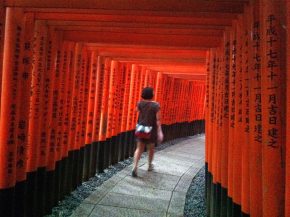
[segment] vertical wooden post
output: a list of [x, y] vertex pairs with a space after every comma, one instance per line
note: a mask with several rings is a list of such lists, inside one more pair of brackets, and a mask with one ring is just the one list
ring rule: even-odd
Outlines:
[[288, 0], [287, 2], [287, 8], [286, 10], [287, 18], [287, 61], [288, 59], [287, 66], [287, 77], [286, 75], [287, 81], [286, 85], [287, 89], [287, 101], [286, 108], [287, 106], [287, 111], [286, 118], [287, 116], [286, 130], [287, 128], [286, 135], [286, 180], [285, 201], [285, 216], [290, 216], [290, 60], [289, 62], [290, 56], [290, 3]]
[[[32, 210], [31, 211], [36, 213], [36, 215], [44, 215], [44, 210], [46, 195], [45, 196], [46, 178], [46, 174], [45, 167], [47, 162], [48, 156], [48, 136], [49, 136], [47, 124], [49, 113], [48, 113], [51, 102], [48, 101], [48, 96], [51, 89], [50, 87], [51, 83], [50, 75], [47, 70], [46, 66], [48, 59], [47, 53], [48, 45], [48, 30], [46, 22], [42, 22], [38, 30], [36, 27], [36, 33], [36, 37], [40, 38], [39, 42], [37, 42], [36, 46], [36, 50], [32, 50], [37, 52], [36, 53], [35, 65], [38, 65], [33, 69], [32, 74], [33, 79], [41, 79], [41, 85], [38, 89], [37, 85], [37, 81], [32, 87], [32, 91], [36, 95], [36, 99], [34, 107], [30, 107], [36, 110], [34, 119], [30, 119], [30, 121], [39, 121], [38, 125], [34, 123], [34, 127], [39, 127], [39, 131], [34, 131], [40, 134], [37, 135], [38, 139], [34, 138], [34, 142], [36, 142], [37, 150], [36, 155], [38, 156], [37, 161], [37, 174], [30, 173], [30, 177], [33, 181], [33, 176], [36, 175], [37, 183], [29, 182], [28, 192], [36, 191], [36, 197], [34, 198], [35, 206], [31, 206]], [[36, 113], [39, 108], [39, 114]], [[28, 198], [29, 202], [31, 200]], [[36, 25], [37, 28], [37, 22]]]
[[76, 139], [75, 142], [77, 146], [77, 154], [78, 158], [77, 165], [77, 170], [76, 185], [80, 185], [82, 181], [84, 169], [83, 165], [84, 161], [84, 157], [85, 151], [84, 147], [85, 139], [85, 135], [86, 119], [88, 103], [88, 93], [89, 75], [90, 77], [89, 68], [89, 55], [85, 46], [83, 46], [81, 52], [81, 68], [80, 70], [81, 76], [79, 94], [78, 100], [79, 102], [78, 106], [77, 123]]
[[124, 159], [124, 152], [125, 148], [124, 143], [125, 143], [124, 132], [122, 131], [123, 117], [124, 100], [125, 95], [126, 81], [127, 76], [126, 69], [126, 64], [124, 63], [119, 63], [119, 69], [118, 67], [119, 75], [118, 85], [119, 85], [117, 92], [117, 110], [118, 110], [116, 127], [117, 137], [117, 142], [116, 140], [117, 148], [117, 161], [123, 161]]
[[234, 204], [233, 208], [233, 215], [240, 215], [241, 195], [241, 180], [242, 158], [241, 152], [242, 150], [243, 139], [241, 136], [242, 120], [243, 116], [242, 109], [242, 69], [243, 71], [242, 60], [243, 37], [242, 30], [243, 28], [242, 19], [240, 15], [237, 24], [237, 50], [236, 63], [237, 69], [236, 73], [235, 92], [235, 140], [233, 144], [233, 200]]
[[[41, 140], [46, 140], [46, 134], [43, 134], [44, 139], [42, 138], [41, 134], [43, 133], [41, 129], [43, 122], [43, 116], [42, 114], [45, 106], [47, 109], [48, 103], [43, 99], [44, 89], [45, 76], [46, 68], [45, 70], [46, 58], [47, 32], [46, 25], [44, 21], [36, 21], [35, 25], [34, 34], [34, 41], [32, 49], [33, 55], [32, 75], [31, 90], [29, 122], [28, 145], [28, 160], [27, 164], [28, 180], [27, 191], [31, 192], [28, 196], [27, 201], [31, 202], [28, 204], [27, 215], [34, 216], [39, 215], [40, 210], [43, 205], [39, 205], [44, 201], [40, 197], [39, 191], [40, 193], [44, 186], [43, 177], [45, 173], [46, 152], [47, 144], [43, 144]], [[42, 167], [40, 170], [40, 165]]]
[[[100, 142], [99, 137], [101, 127], [100, 125], [101, 117], [102, 101], [103, 89], [105, 81], [105, 58], [103, 57], [98, 56], [97, 59], [97, 70], [96, 87], [95, 108], [94, 108], [93, 129], [92, 134], [93, 132], [92, 139], [94, 144], [94, 148], [96, 152], [96, 156], [95, 160], [96, 168], [97, 172], [101, 172], [104, 168], [104, 152], [103, 154], [104, 147], [103, 142]], [[93, 171], [95, 169], [92, 169], [92, 173]]]
[[14, 202], [14, 188], [16, 181], [16, 176], [17, 146], [17, 129], [18, 116], [17, 111], [21, 103], [17, 101], [20, 98], [18, 96], [20, 92], [18, 88], [18, 81], [20, 77], [19, 67], [21, 59], [21, 49], [23, 25], [22, 26], [23, 18], [22, 20], [23, 14], [21, 9], [6, 8], [5, 32], [4, 43], [3, 66], [2, 84], [0, 126], [0, 140], [2, 143], [0, 147], [0, 211], [2, 215], [9, 217], [14, 215], [14, 210], [13, 206]]
[[231, 28], [230, 41], [230, 55], [231, 59], [230, 60], [229, 91], [230, 91], [229, 98], [229, 134], [228, 155], [228, 194], [227, 211], [227, 215], [228, 217], [232, 217], [233, 216], [232, 212], [233, 194], [233, 158], [234, 154], [233, 152], [234, 148], [235, 136], [235, 130], [236, 126], [235, 122], [236, 104], [235, 106], [236, 97], [236, 93], [235, 86], [237, 79], [236, 80], [237, 68], [237, 45], [236, 34], [235, 25]]
[[114, 156], [115, 146], [115, 142], [113, 142], [113, 138], [115, 131], [115, 126], [114, 122], [115, 118], [115, 108], [116, 96], [115, 98], [116, 91], [116, 87], [117, 87], [116, 83], [117, 79], [117, 75], [118, 63], [114, 60], [111, 61], [110, 73], [109, 84], [108, 89], [109, 87], [108, 100], [108, 110], [107, 123], [106, 138], [109, 142], [110, 150], [109, 154], [110, 156], [110, 164], [114, 164], [115, 163]]
[[262, 217], [263, 214], [262, 209], [262, 122], [262, 107], [261, 84], [261, 34], [260, 30], [261, 25], [259, 13], [260, 8], [259, 1], [256, 1], [253, 6], [253, 20], [251, 24], [252, 37], [249, 45], [250, 53], [250, 74], [249, 76], [250, 82], [250, 136], [249, 138], [250, 146], [249, 152], [250, 156], [250, 164], [251, 168], [250, 173], [250, 212], [251, 216], [256, 217]]
[[285, 188], [285, 104], [286, 100], [285, 95], [285, 71], [286, 67], [285, 60], [286, 51], [285, 50], [286, 46], [283, 25], [282, 27], [285, 14], [281, 10], [284, 6], [283, 1], [267, 0], [262, 0], [260, 10], [261, 8], [262, 36], [261, 44], [262, 52], [262, 72], [261, 77], [262, 87], [261, 91], [262, 95], [262, 124], [263, 128], [262, 135], [263, 139], [262, 148], [262, 167], [263, 175], [262, 179], [263, 193], [263, 217], [285, 216], [284, 202], [285, 198], [284, 194]]
[[104, 80], [102, 94], [101, 114], [100, 121], [99, 139], [102, 143], [100, 149], [104, 150], [103, 153], [103, 159], [104, 166], [102, 167], [106, 168], [108, 166], [109, 162], [109, 143], [105, 143], [106, 139], [107, 126], [108, 118], [107, 120], [108, 114], [108, 105], [109, 87], [110, 77], [111, 59], [109, 58], [105, 58], [104, 69]]
[[249, 76], [250, 72], [249, 63], [249, 58], [250, 52], [249, 54], [250, 45], [249, 47], [250, 37], [250, 21], [252, 13], [249, 7], [247, 7], [242, 21], [244, 26], [242, 31], [243, 37], [242, 60], [242, 119], [242, 124], [241, 135], [243, 139], [242, 148], [242, 172], [241, 176], [242, 180], [241, 187], [241, 210], [244, 215], [249, 215], [250, 211], [250, 203], [249, 205], [250, 200], [249, 195], [250, 197], [250, 180], [249, 171], [250, 167], [249, 160], [249, 132], [250, 128], [249, 109], [250, 97], [249, 99], [250, 91], [250, 87]]
[[66, 84], [65, 91], [65, 95], [66, 95], [64, 103], [64, 111], [63, 117], [64, 115], [63, 128], [63, 135], [61, 139], [62, 149], [62, 155], [61, 153], [62, 159], [62, 177], [61, 181], [62, 195], [68, 194], [70, 190], [69, 189], [69, 185], [67, 184], [71, 179], [70, 166], [71, 168], [69, 154], [71, 150], [70, 151], [69, 142], [69, 138], [71, 122], [71, 114], [73, 98], [72, 97], [74, 81], [74, 70], [73, 66], [74, 62], [74, 52], [75, 43], [71, 42], [66, 42], [67, 44], [67, 59], [66, 64], [64, 64], [63, 70], [67, 73], [68, 77]]
[[90, 163], [89, 155], [90, 157], [89, 151], [90, 145], [85, 143], [86, 141], [86, 131], [88, 115], [89, 100], [89, 96], [91, 73], [91, 51], [87, 51], [87, 47], [84, 47], [83, 54], [84, 52], [83, 65], [83, 70], [82, 70], [85, 75], [84, 82], [83, 101], [81, 121], [81, 135], [80, 139], [81, 151], [81, 169], [79, 183], [80, 185], [82, 181], [86, 181], [89, 177], [88, 178], [89, 172], [89, 161]]
[[[6, 20], [5, 13], [6, 13], [5, 9], [1, 4], [0, 9], [0, 59], [3, 60], [4, 39], [5, 33], [5, 18]], [[3, 61], [0, 61], [0, 100], [1, 102], [2, 84], [3, 68]]]
[[125, 78], [124, 95], [122, 103], [123, 103], [122, 115], [122, 119], [121, 130], [123, 133], [123, 137], [122, 137], [124, 141], [122, 145], [124, 146], [123, 154], [124, 158], [127, 158], [129, 156], [128, 139], [128, 131], [127, 126], [128, 118], [129, 102], [130, 92], [131, 74], [131, 64], [128, 64], [128, 62], [125, 66], [125, 74], [126, 74]]
[[30, 94], [32, 62], [32, 45], [33, 37], [34, 21], [34, 17], [32, 13], [25, 14], [24, 27], [23, 41], [21, 44], [20, 49], [23, 50], [22, 59], [19, 66], [20, 79], [18, 81], [18, 88], [22, 90], [19, 95], [19, 99], [21, 102], [19, 106], [19, 118], [17, 126], [18, 130], [17, 135], [17, 158], [16, 165], [17, 169], [16, 174], [16, 178], [17, 184], [15, 190], [15, 201], [16, 199], [15, 215], [21, 215], [25, 213], [26, 207], [27, 183], [26, 181], [27, 177], [26, 171], [27, 163], [28, 134], [29, 114]]
[[229, 112], [230, 112], [229, 108], [230, 100], [229, 102], [230, 94], [229, 90], [230, 84], [230, 51], [231, 47], [230, 36], [228, 29], [227, 28], [224, 34], [224, 42], [223, 40], [224, 49], [223, 53], [224, 57], [224, 78], [223, 80], [224, 84], [223, 88], [224, 92], [223, 99], [223, 109], [222, 113], [223, 125], [222, 138], [221, 142], [223, 145], [221, 163], [222, 170], [221, 171], [221, 183], [222, 187], [221, 198], [221, 216], [226, 216], [227, 214], [227, 206], [228, 180], [228, 154], [229, 148], [228, 150], [229, 138]]
[[97, 96], [96, 84], [97, 78], [97, 68], [98, 60], [96, 55], [96, 51], [92, 51], [89, 56], [90, 60], [90, 78], [91, 76], [89, 83], [88, 106], [88, 110], [86, 124], [85, 140], [86, 150], [86, 156], [87, 154], [89, 159], [88, 159], [84, 165], [88, 170], [87, 176], [83, 178], [86, 180], [90, 177], [94, 175], [96, 171], [96, 154], [97, 150], [94, 148], [93, 139], [93, 132], [94, 124], [93, 126], [94, 116], [94, 111], [96, 106], [95, 101], [95, 100]]
[[[136, 90], [136, 81], [135, 83], [137, 71], [136, 67], [138, 67], [134, 64], [133, 64], [131, 69], [130, 84], [129, 98], [128, 105], [128, 111], [127, 115], [128, 119], [126, 125], [127, 125], [126, 127], [127, 131], [131, 131], [134, 124], [134, 114], [136, 111], [136, 104], [134, 95]], [[132, 146], [133, 146], [131, 137], [128, 134], [128, 142], [129, 144], [128, 151], [129, 156], [132, 156]]]

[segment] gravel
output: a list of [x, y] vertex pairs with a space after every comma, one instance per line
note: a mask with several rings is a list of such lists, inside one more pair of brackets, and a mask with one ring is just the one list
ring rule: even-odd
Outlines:
[[[82, 201], [86, 198], [101, 185], [115, 174], [123, 169], [129, 165], [133, 163], [133, 158], [131, 157], [127, 159], [109, 167], [109, 168], [105, 169], [103, 173], [97, 174], [91, 178], [87, 181], [82, 183], [83, 184], [68, 195], [61, 201], [59, 201], [58, 206], [54, 207], [51, 214], [44, 217], [67, 217], [71, 215], [73, 211], [80, 205]], [[178, 138], [161, 144], [156, 147], [154, 151], [159, 151], [164, 149], [170, 146], [178, 143], [193, 138], [191, 137], [184, 137], [182, 138]], [[147, 157], [147, 152], [142, 153], [142, 158]]]
[[185, 204], [184, 209], [184, 216], [187, 217], [206, 217], [206, 210], [205, 189], [205, 167], [203, 167], [197, 174], [193, 179], [191, 184], [187, 192]]

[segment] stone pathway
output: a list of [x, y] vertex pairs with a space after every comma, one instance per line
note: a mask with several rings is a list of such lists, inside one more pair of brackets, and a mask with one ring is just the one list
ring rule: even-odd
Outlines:
[[144, 158], [140, 160], [138, 172], [138, 178], [131, 177], [132, 164], [127, 167], [105, 182], [99, 187], [87, 198], [80, 205], [73, 213], [71, 217], [148, 217], [171, 217], [183, 216], [184, 207], [186, 194], [193, 178], [204, 165], [204, 135], [198, 135], [169, 147], [156, 153], [154, 159], [154, 169], [151, 173], [147, 171], [147, 159]]

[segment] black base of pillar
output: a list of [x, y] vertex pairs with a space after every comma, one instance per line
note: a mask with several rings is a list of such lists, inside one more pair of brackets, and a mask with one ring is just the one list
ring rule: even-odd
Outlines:
[[133, 157], [134, 156], [134, 152], [136, 148], [135, 132], [135, 130], [132, 130], [131, 132], [130, 130], [130, 157]]
[[91, 155], [90, 154], [92, 150], [92, 145], [90, 144], [86, 144], [84, 148], [84, 156], [83, 169], [82, 180], [83, 182], [88, 180], [90, 178], [89, 174], [90, 176], [90, 168], [91, 158], [90, 160]]
[[223, 217], [227, 217], [227, 189], [222, 187], [221, 190], [221, 202], [220, 215], [221, 217], [225, 216]]
[[206, 182], [206, 201], [207, 213], [207, 217], [250, 217], [249, 215], [241, 212], [241, 207], [240, 205], [233, 202], [232, 198], [229, 197], [227, 189], [222, 187], [220, 183], [213, 183], [213, 178], [212, 174], [208, 171], [208, 166], [207, 162], [205, 166], [206, 172], [205, 176]]
[[121, 133], [119, 136], [119, 144], [118, 142], [119, 148], [119, 152], [118, 161], [123, 161], [125, 158], [125, 149], [126, 139], [126, 135], [125, 133]]
[[242, 215], [240, 216], [245, 217], [250, 217], [250, 215], [248, 214], [246, 214], [242, 212]]
[[27, 174], [27, 193], [28, 191], [26, 204], [27, 210], [27, 216], [36, 217], [37, 215], [36, 211], [37, 193], [37, 183], [38, 185], [37, 178], [37, 172], [35, 171], [36, 172], [31, 172]]
[[36, 206], [35, 213], [36, 211], [36, 216], [44, 216], [44, 215], [46, 212], [45, 208], [46, 200], [46, 187], [47, 183], [46, 174], [46, 169], [44, 166], [43, 168], [39, 168], [37, 171], [37, 187], [36, 192], [37, 190], [36, 199]]
[[227, 198], [227, 217], [233, 217], [233, 203], [232, 198], [228, 197]]
[[2, 189], [0, 191], [0, 214], [6, 217], [14, 217], [15, 215], [14, 201], [15, 199], [14, 194], [15, 196], [15, 188], [13, 187], [14, 188]]
[[111, 165], [113, 165], [117, 163], [118, 161], [116, 154], [117, 152], [117, 136], [113, 136], [110, 140], [111, 150], [110, 154], [111, 158]]
[[77, 186], [80, 186], [82, 182], [83, 175], [83, 171], [84, 167], [83, 168], [84, 163], [85, 153], [85, 147], [81, 147], [79, 151], [80, 152], [79, 157], [78, 172], [77, 182]]
[[80, 152], [76, 150], [74, 150], [72, 154], [72, 161], [73, 159], [72, 166], [73, 164], [72, 169], [72, 177], [71, 175], [72, 181], [72, 189], [75, 189], [78, 185], [78, 180], [77, 182], [79, 175], [79, 169], [80, 165], [79, 167], [80, 159]]
[[233, 203], [233, 217], [240, 217], [241, 215], [241, 206], [235, 203]]
[[69, 193], [67, 185], [68, 185], [69, 173], [69, 168], [70, 170], [69, 163], [69, 158], [68, 156], [64, 158], [63, 158], [61, 162], [62, 162], [61, 165], [61, 177], [62, 175], [61, 182], [61, 192], [60, 194], [62, 199], [66, 194], [68, 194]]
[[129, 158], [130, 154], [130, 133], [128, 132], [123, 133], [125, 134], [124, 137], [125, 137], [124, 142], [124, 157], [125, 159]]
[[102, 173], [104, 171], [105, 167], [105, 150], [106, 142], [104, 141], [100, 141], [98, 142], [99, 150], [99, 155], [97, 161], [98, 159], [98, 163], [97, 167], [98, 173]]
[[93, 142], [92, 145], [92, 150], [93, 150], [91, 154], [92, 158], [91, 156], [90, 171], [90, 177], [96, 176], [94, 175], [98, 172], [98, 168], [97, 164], [98, 165], [99, 149], [99, 143], [97, 142]]
[[61, 198], [60, 194], [61, 184], [62, 173], [61, 168], [61, 161], [57, 161], [55, 164], [55, 168], [54, 172], [55, 174], [55, 178], [54, 195], [54, 201], [56, 205], [58, 202]]
[[[26, 210], [27, 192], [27, 182], [25, 181], [21, 181], [23, 182], [18, 182], [15, 187], [15, 216], [18, 217], [25, 217]], [[1, 211], [1, 207], [0, 210]], [[0, 212], [1, 213], [3, 212]]]
[[104, 169], [108, 168], [111, 164], [111, 142], [108, 138], [106, 141], [105, 139], [104, 148]]

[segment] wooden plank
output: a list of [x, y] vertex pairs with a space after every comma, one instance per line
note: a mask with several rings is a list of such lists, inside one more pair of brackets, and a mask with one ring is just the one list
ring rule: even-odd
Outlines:
[[190, 11], [213, 12], [219, 11], [222, 12], [226, 12], [239, 13], [243, 12], [243, 8], [244, 2], [240, 1], [229, 1], [225, 2], [205, 1], [200, 0], [190, 1], [186, 1], [170, 0], [166, 1], [165, 5], [163, 1], [155, 0], [139, 0], [138, 2], [134, 2], [134, 4], [129, 0], [109, 0], [105, 1], [99, 0], [65, 0], [61, 1], [55, 0], [40, 1], [36, 0], [8, 0], [5, 2], [5, 6], [26, 7], [36, 7], [45, 8], [49, 7], [60, 8], [86, 8], [90, 9], [95, 8], [95, 9], [126, 10], [142, 10], [165, 11], [171, 11], [174, 7], [175, 11]]

